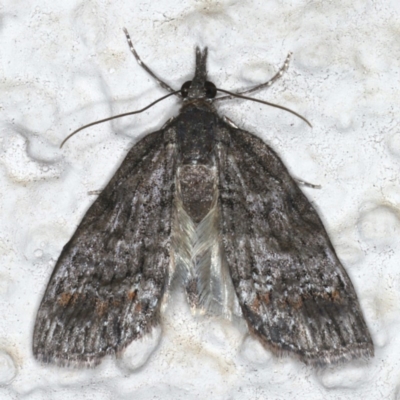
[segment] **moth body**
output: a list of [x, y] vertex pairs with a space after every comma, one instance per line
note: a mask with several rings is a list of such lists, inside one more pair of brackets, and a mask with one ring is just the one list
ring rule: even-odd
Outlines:
[[176, 274], [184, 287], [193, 313], [208, 313], [220, 315], [229, 318], [234, 314], [241, 314], [233, 288], [228, 268], [223, 256], [219, 233], [218, 180], [216, 157], [218, 132], [221, 127], [221, 119], [216, 117], [215, 111], [209, 103], [202, 99], [183, 108], [172, 124], [176, 130], [178, 154], [177, 161], [176, 187], [173, 229], [173, 248], [175, 265], [171, 265], [170, 273], [172, 277]]
[[[179, 93], [184, 102], [179, 114], [159, 130], [146, 136], [132, 148], [111, 180], [87, 212], [70, 240], [63, 249], [52, 274], [37, 314], [33, 340], [33, 353], [39, 360], [64, 365], [95, 365], [107, 354], [119, 353], [133, 341], [143, 337], [159, 324], [162, 305], [175, 273], [181, 280], [193, 311], [242, 315], [251, 333], [276, 355], [290, 354], [309, 364], [320, 365], [373, 356], [373, 344], [353, 286], [333, 247], [317, 213], [275, 152], [259, 138], [220, 117], [211, 104], [218, 90], [207, 78], [207, 51], [196, 48], [196, 71], [192, 81], [184, 83]], [[178, 93], [157, 78], [141, 61], [131, 45], [131, 50], [142, 66], [172, 94]], [[279, 72], [270, 82], [283, 75]]]

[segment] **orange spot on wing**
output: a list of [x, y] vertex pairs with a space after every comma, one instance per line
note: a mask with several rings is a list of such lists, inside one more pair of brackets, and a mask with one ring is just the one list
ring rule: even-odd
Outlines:
[[120, 307], [121, 303], [121, 301], [117, 300], [113, 300], [112, 302], [112, 306], [116, 307]]
[[331, 297], [333, 301], [338, 303], [341, 302], [342, 298], [341, 300], [340, 294], [338, 290], [334, 290], [331, 294]]
[[108, 308], [108, 303], [100, 300], [96, 300], [96, 304], [95, 309], [96, 313], [100, 316], [103, 316], [107, 310]]
[[138, 302], [135, 307], [135, 313], [140, 313], [142, 309], [142, 306], [140, 302]]
[[269, 304], [271, 300], [271, 295], [269, 292], [264, 294], [263, 295], [262, 297], [264, 304]]
[[297, 310], [301, 308], [303, 305], [303, 301], [301, 297], [300, 296], [296, 296], [298, 297], [291, 298], [288, 300], [290, 305], [295, 309]]
[[258, 296], [259, 295], [257, 295], [251, 305], [252, 306], [250, 306], [253, 311], [258, 311], [260, 304], [260, 300]]
[[137, 295], [137, 290], [132, 291], [131, 289], [129, 292], [128, 290], [127, 296], [130, 301], [134, 301], [136, 299]]
[[73, 296], [71, 293], [67, 292], [62, 292], [57, 301], [61, 306], [66, 307], [69, 303]]

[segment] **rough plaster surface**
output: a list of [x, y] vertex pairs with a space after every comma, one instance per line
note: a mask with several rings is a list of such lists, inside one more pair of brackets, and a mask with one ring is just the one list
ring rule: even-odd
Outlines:
[[[400, 399], [400, 270], [399, 266], [400, 200], [400, 130], [398, 125], [400, 53], [399, 0], [379, 1], [174, 1], [25, 1], [5, 0], [0, 6], [0, 216], [0, 400], [27, 399], [199, 399]], [[195, 44], [208, 45], [210, 78], [220, 87], [233, 90], [267, 80], [280, 66], [289, 50], [295, 53], [288, 73], [273, 87], [257, 96], [293, 108], [313, 122], [313, 130], [292, 115], [254, 103], [235, 100], [220, 105], [218, 109], [235, 123], [259, 135], [276, 150], [296, 177], [322, 186], [321, 190], [303, 189], [316, 206], [357, 291], [375, 345], [376, 357], [369, 361], [358, 361], [324, 369], [313, 369], [289, 358], [276, 359], [245, 331], [243, 325], [224, 320], [192, 317], [180, 292], [174, 293], [164, 314], [161, 328], [144, 340], [133, 344], [120, 359], [109, 358], [93, 370], [76, 370], [39, 365], [31, 354], [32, 331], [36, 312], [57, 257], [94, 198], [89, 192], [103, 188], [130, 148], [141, 137], [157, 128], [180, 108], [176, 100], [169, 99], [142, 114], [108, 123], [80, 133], [61, 150], [57, 147], [66, 135], [84, 123], [118, 113], [139, 109], [165, 93], [135, 63], [121, 30], [126, 25], [140, 55], [155, 71], [177, 89], [193, 72]]]

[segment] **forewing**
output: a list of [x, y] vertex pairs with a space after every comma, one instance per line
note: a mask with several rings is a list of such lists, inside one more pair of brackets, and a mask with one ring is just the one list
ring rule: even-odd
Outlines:
[[337, 257], [324, 228], [316, 212], [290, 175], [276, 154], [258, 138], [247, 132], [226, 126], [220, 130], [225, 133], [221, 135], [218, 154], [220, 189], [221, 234], [224, 247], [234, 286], [245, 318], [251, 331], [269, 347], [278, 354], [286, 352], [295, 353], [305, 362], [324, 364], [357, 357], [373, 355], [373, 346], [369, 332], [362, 315], [352, 283]]
[[38, 312], [34, 331], [33, 346], [34, 355], [42, 361], [63, 364], [96, 364], [104, 354], [114, 353], [126, 347], [131, 341], [140, 337], [151, 330], [158, 322], [160, 305], [166, 283], [170, 256], [171, 211], [174, 197], [175, 155], [175, 140], [172, 133], [163, 130], [149, 135], [132, 148], [112, 179], [87, 212], [72, 238], [65, 246], [57, 262]]

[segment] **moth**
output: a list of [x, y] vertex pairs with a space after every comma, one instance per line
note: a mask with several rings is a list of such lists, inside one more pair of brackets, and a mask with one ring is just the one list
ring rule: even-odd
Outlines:
[[[333, 247], [317, 213], [275, 152], [258, 137], [239, 128], [218, 114], [213, 104], [220, 89], [207, 80], [207, 49], [196, 49], [195, 75], [177, 92], [156, 77], [137, 55], [126, 31], [131, 50], [141, 65], [166, 89], [182, 98], [182, 106], [178, 115], [134, 145], [111, 180], [89, 209], [70, 240], [63, 249], [52, 274], [37, 314], [33, 339], [33, 353], [38, 360], [66, 365], [97, 365], [106, 354], [118, 354], [133, 341], [142, 337], [159, 324], [162, 305], [175, 278], [183, 284], [191, 309], [229, 314], [236, 312], [244, 318], [251, 333], [276, 355], [290, 354], [308, 364], [328, 364], [360, 357], [373, 357], [373, 344], [352, 284]], [[237, 95], [270, 85], [287, 67], [287, 61], [280, 72], [269, 82]]]

